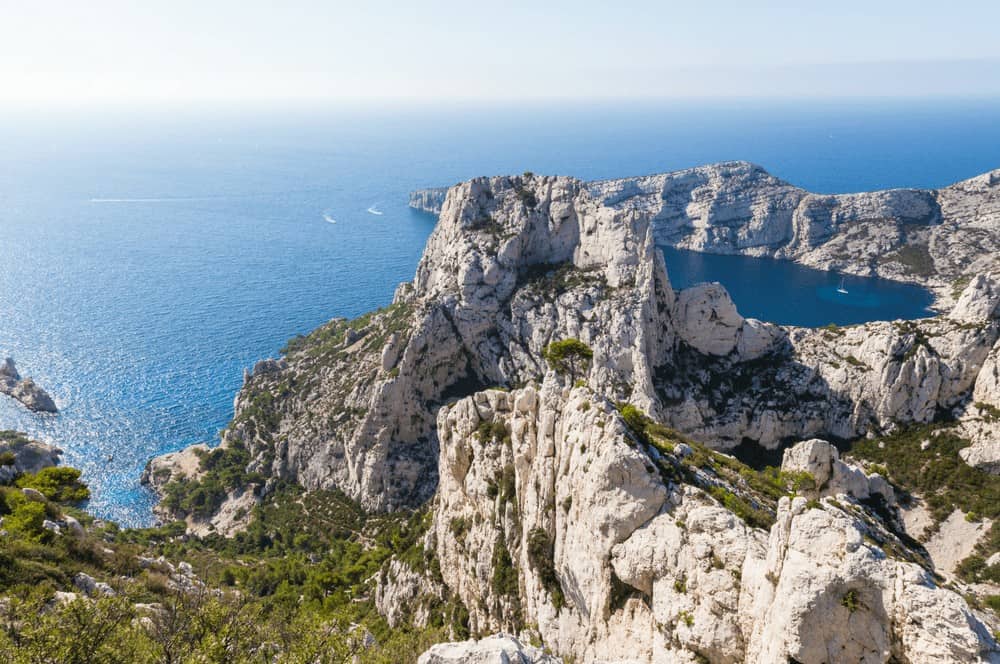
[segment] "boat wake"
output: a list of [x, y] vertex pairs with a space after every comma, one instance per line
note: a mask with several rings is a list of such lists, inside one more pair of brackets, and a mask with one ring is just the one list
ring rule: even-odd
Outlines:
[[377, 208], [377, 204], [370, 206], [367, 210], [368, 213], [373, 215], [382, 216], [383, 214], [384, 213]]
[[327, 222], [331, 224], [336, 224], [337, 222], [328, 212], [324, 212], [322, 215], [323, 219]]

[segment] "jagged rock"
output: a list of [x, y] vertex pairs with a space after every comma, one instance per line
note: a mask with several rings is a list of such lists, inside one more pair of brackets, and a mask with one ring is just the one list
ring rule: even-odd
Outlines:
[[[169, 521], [181, 519], [187, 523], [189, 532], [201, 536], [213, 533], [228, 537], [245, 527], [251, 517], [254, 506], [261, 501], [256, 487], [252, 485], [234, 489], [229, 492], [216, 512], [205, 518], [175, 513], [160, 502], [153, 510], [162, 520]], [[140, 479], [141, 483], [149, 487], [161, 498], [165, 495], [166, 486], [172, 482], [196, 481], [205, 474], [201, 467], [201, 457], [212, 450], [205, 444], [195, 444], [178, 451], [154, 457], [147, 462]], [[266, 369], [265, 374], [272, 370]]]
[[[752, 528], [694, 484], [665, 482], [651, 458], [664, 452], [643, 451], [611, 406], [585, 388], [568, 390], [549, 380], [539, 390], [531, 387], [509, 393], [486, 390], [440, 411], [440, 483], [433, 524], [444, 583], [468, 606], [473, 631], [515, 628], [517, 620], [536, 626], [543, 642], [556, 653], [587, 662], [636, 662], [688, 662], [700, 657], [710, 662], [766, 664], [789, 661], [932, 662], [1000, 661], [997, 645], [983, 616], [970, 610], [960, 595], [937, 585], [919, 553], [910, 550], [860, 504], [810, 503], [803, 497], [779, 500], [775, 525], [768, 531]], [[822, 441], [809, 441], [790, 456], [828, 482], [851, 472]], [[480, 435], [482, 421], [505, 434]]]
[[272, 373], [279, 373], [287, 366], [285, 360], [268, 358], [256, 362], [251, 373], [251, 377]]
[[58, 409], [53, 399], [29, 377], [22, 378], [17, 370], [12, 358], [7, 357], [0, 366], [0, 393], [4, 393], [19, 401], [29, 409], [36, 412], [57, 413]]
[[628, 206], [654, 216], [658, 243], [709, 252], [789, 259], [815, 268], [915, 282], [932, 287], [942, 305], [952, 302], [954, 284], [975, 275], [1000, 270], [1000, 171], [984, 174], [942, 189], [926, 191], [904, 189], [841, 195], [815, 195], [775, 178], [758, 166], [743, 162], [727, 162], [659, 175], [590, 183], [591, 192], [608, 206]]
[[679, 292], [672, 318], [676, 322], [678, 336], [689, 345], [707, 355], [724, 356], [736, 351], [740, 361], [754, 360], [772, 350], [785, 335], [778, 326], [753, 319], [744, 319], [738, 312], [728, 293], [720, 283], [698, 284]]
[[[236, 399], [234, 419], [222, 444], [242, 444], [253, 456], [249, 469], [269, 477], [294, 480], [309, 489], [338, 488], [370, 510], [389, 510], [421, 503], [435, 491], [438, 439], [435, 414], [442, 404], [488, 385], [511, 386], [540, 381], [547, 371], [543, 350], [553, 341], [575, 336], [593, 349], [593, 358], [576, 379], [614, 401], [629, 401], [652, 416], [716, 448], [730, 448], [750, 440], [772, 450], [786, 440], [825, 436], [849, 439], [908, 423], [922, 423], [965, 404], [1000, 335], [1000, 320], [983, 316], [999, 289], [992, 278], [970, 279], [952, 316], [825, 329], [785, 328], [742, 318], [721, 286], [704, 285], [674, 293], [657, 243], [792, 259], [818, 266], [904, 277], [897, 262], [869, 263], [889, 251], [927, 243], [936, 276], [920, 279], [950, 292], [957, 278], [987, 273], [1000, 251], [990, 253], [1000, 208], [1000, 191], [991, 175], [935, 192], [895, 191], [843, 196], [814, 196], [774, 178], [756, 166], [737, 162], [642, 178], [587, 183], [568, 177], [523, 176], [474, 179], [450, 188], [412, 283], [400, 286], [391, 307], [354, 321], [335, 320], [305, 338], [292, 341], [286, 359], [250, 376]], [[984, 237], [962, 245], [939, 230], [965, 237], [974, 223], [983, 229]], [[848, 252], [843, 260], [830, 258], [835, 247]], [[983, 247], [984, 255], [969, 256], [972, 246]]]
[[436, 644], [418, 658], [418, 664], [560, 664], [562, 660], [548, 655], [541, 649], [523, 645], [514, 637], [502, 633], [476, 641], [472, 640], [461, 642]]
[[99, 582], [86, 573], [80, 572], [73, 577], [73, 584], [86, 595], [90, 597], [98, 596], [98, 595], [111, 597], [117, 594], [115, 590], [108, 584], [104, 582]]
[[970, 323], [980, 323], [997, 316], [997, 311], [1000, 306], [1000, 284], [990, 275], [979, 274], [974, 276], [969, 284], [962, 293], [949, 316], [957, 320]]
[[864, 542], [864, 530], [853, 517], [836, 508], [809, 509], [804, 498], [782, 499], [777, 522], [771, 531], [766, 558], [753, 560], [744, 566], [742, 578], [747, 591], [739, 606], [753, 620], [747, 646], [747, 662], [801, 661], [885, 662], [893, 659], [914, 663], [1000, 661], [996, 642], [980, 618], [970, 610], [961, 596], [936, 585], [931, 574], [916, 564], [888, 558], [882, 550]]
[[0, 466], [0, 484], [10, 483], [18, 474], [27, 473], [36, 473], [45, 468], [58, 464], [62, 450], [54, 446], [30, 439], [23, 435], [15, 432], [0, 432], [0, 454], [8, 452], [13, 454], [13, 464]]
[[33, 488], [26, 487], [21, 489], [23, 495], [30, 500], [38, 502], [45, 502], [45, 498], [43, 494], [39, 491]]
[[59, 524], [55, 522], [48, 519], [44, 519], [42, 523], [42, 528], [51, 532], [57, 535], [61, 534], [61, 528]]
[[[386, 620], [390, 627], [395, 628], [408, 624], [420, 629], [428, 624], [431, 605], [445, 598], [446, 590], [441, 584], [416, 571], [402, 561], [393, 559], [388, 561], [380, 572], [374, 599], [376, 609]], [[432, 546], [425, 542], [425, 550], [433, 550]]]
[[815, 487], [801, 489], [804, 494], [816, 497], [835, 496], [841, 494], [846, 494], [859, 500], [865, 500], [874, 494], [880, 494], [888, 505], [895, 505], [894, 491], [886, 479], [878, 474], [868, 475], [860, 468], [841, 461], [836, 447], [827, 441], [816, 439], [800, 442], [784, 450], [781, 471], [796, 471], [809, 473], [815, 481]]
[[61, 520], [65, 527], [70, 533], [72, 535], [76, 537], [83, 537], [85, 534], [85, 530], [78, 520], [71, 516], [67, 515], [63, 515]]

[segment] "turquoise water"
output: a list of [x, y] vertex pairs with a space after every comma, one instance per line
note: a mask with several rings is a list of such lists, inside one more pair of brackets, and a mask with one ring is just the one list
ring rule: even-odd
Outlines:
[[931, 292], [917, 286], [878, 278], [859, 277], [812, 269], [786, 261], [726, 255], [716, 255], [662, 247], [672, 285], [676, 288], [683, 288], [697, 283], [717, 281], [725, 285], [741, 315], [788, 325], [816, 327], [828, 324], [846, 325], [875, 320], [915, 319], [934, 315], [929, 308], [933, 300]]
[[[149, 456], [214, 438], [230, 417], [243, 370], [259, 358], [274, 355], [287, 339], [335, 316], [352, 316], [388, 302], [397, 283], [410, 278], [435, 219], [407, 209], [407, 194], [412, 188], [450, 184], [477, 175], [531, 171], [595, 179], [670, 170], [726, 159], [751, 159], [779, 176], [816, 191], [837, 192], [900, 186], [940, 186], [1000, 166], [1000, 102], [910, 102], [903, 104], [738, 104], [610, 107], [572, 104], [556, 107], [266, 112], [172, 112], [0, 115], [0, 348], [51, 392], [63, 412], [54, 417], [30, 414], [10, 399], [0, 399], [0, 428], [17, 428], [63, 447], [67, 463], [81, 467], [93, 489], [92, 510], [127, 524], [149, 523], [151, 498], [137, 483]], [[753, 294], [740, 307], [753, 313]], [[882, 318], [877, 306], [863, 315]]]

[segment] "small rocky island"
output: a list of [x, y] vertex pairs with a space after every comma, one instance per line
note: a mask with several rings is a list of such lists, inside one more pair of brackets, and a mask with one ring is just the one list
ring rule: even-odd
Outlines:
[[8, 395], [19, 401], [29, 409], [36, 412], [54, 413], [58, 412], [57, 406], [51, 396], [29, 377], [22, 378], [19, 373], [12, 358], [8, 357], [0, 364], [0, 392]]

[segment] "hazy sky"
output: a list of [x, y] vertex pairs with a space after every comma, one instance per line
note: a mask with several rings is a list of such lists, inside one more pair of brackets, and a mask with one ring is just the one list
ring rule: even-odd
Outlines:
[[0, 103], [277, 102], [389, 99], [444, 100], [635, 97], [1000, 95], [1000, 0], [864, 0], [761, 2], [742, 0], [511, 2], [442, 1], [420, 2], [271, 0], [74, 1], [0, 0]]

